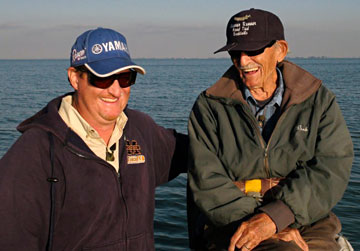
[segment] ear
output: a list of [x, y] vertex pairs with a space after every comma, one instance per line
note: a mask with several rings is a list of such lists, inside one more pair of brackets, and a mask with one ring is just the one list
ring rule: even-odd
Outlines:
[[71, 86], [76, 90], [78, 90], [79, 75], [75, 68], [73, 67], [69, 67], [67, 71], [68, 71], [68, 79], [70, 83]]
[[284, 40], [278, 40], [276, 43], [277, 53], [276, 58], [277, 56], [277, 61], [278, 63], [282, 61], [283, 61], [286, 56], [288, 52], [288, 43]]

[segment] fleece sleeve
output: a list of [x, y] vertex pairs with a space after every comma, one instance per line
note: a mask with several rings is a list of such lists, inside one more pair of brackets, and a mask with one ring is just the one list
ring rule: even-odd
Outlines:
[[181, 173], [187, 173], [188, 140], [188, 136], [184, 134], [176, 132], [176, 130], [165, 128], [156, 124], [150, 116], [141, 113], [142, 124], [144, 125], [140, 131], [144, 134], [147, 139], [146, 143], [150, 145], [151, 153], [151, 165], [154, 170], [156, 179], [156, 186], [163, 184], [176, 177]]
[[50, 170], [45, 170], [50, 166], [49, 159], [49, 146], [46, 133], [39, 130], [29, 130], [22, 135], [7, 152], [0, 161], [0, 237], [0, 246], [2, 250], [45, 250], [48, 237], [49, 226], [50, 196], [50, 183], [46, 181], [50, 174]]

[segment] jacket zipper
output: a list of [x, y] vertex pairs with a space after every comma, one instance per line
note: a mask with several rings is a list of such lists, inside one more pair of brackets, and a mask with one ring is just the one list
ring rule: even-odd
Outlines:
[[246, 115], [249, 119], [254, 130], [259, 140], [261, 146], [264, 151], [264, 162], [265, 172], [268, 178], [270, 177], [270, 175], [268, 163], [268, 156], [267, 149], [268, 151], [268, 146], [265, 146], [265, 143], [263, 139], [254, 116], [253, 115], [250, 109], [247, 109], [246, 104], [242, 104], [244, 105], [243, 109]]
[[[280, 116], [271, 134], [268, 142], [265, 149], [264, 157], [265, 167], [268, 172], [268, 178], [270, 178], [270, 170], [268, 156], [268, 151], [271, 140], [275, 131], [279, 126], [283, 120], [285, 116], [285, 115], [289, 109], [289, 108], [285, 110]], [[263, 140], [262, 137], [261, 139]]]
[[[121, 156], [119, 160], [119, 172], [116, 173], [118, 185], [120, 190], [121, 196], [120, 200], [123, 202], [125, 209], [125, 222], [124, 226], [125, 240], [125, 251], [128, 249], [128, 238], [127, 231], [128, 213], [128, 209], [125, 198], [124, 198], [123, 194], [122, 181], [120, 171], [120, 160], [124, 159], [124, 156], [126, 151], [125, 146], [126, 148], [126, 142], [125, 144], [126, 138], [124, 134], [124, 145], [122, 149]], [[106, 161], [99, 158], [95, 158], [91, 156], [87, 156], [79, 153], [74, 149], [67, 145], [67, 149], [74, 154], [81, 158], [88, 159], [94, 159], [94, 160], [102, 163], [103, 165], [105, 161], [106, 165], [111, 167], [113, 169], [115, 168], [106, 162]], [[115, 170], [112, 171], [116, 172]]]
[[271, 178], [270, 177], [269, 156], [268, 155], [269, 146], [274, 133], [276, 129], [282, 121], [285, 115], [289, 109], [290, 107], [284, 111], [280, 116], [272, 132], [268, 142], [266, 146], [263, 138], [261, 134], [257, 124], [255, 120], [254, 122], [254, 116], [250, 116], [246, 110], [245, 112], [252, 122], [253, 126], [255, 129], [256, 135], [257, 135], [260, 142], [261, 146], [264, 151], [264, 164], [265, 172], [267, 176], [267, 178]]
[[[126, 151], [126, 137], [124, 134], [123, 141], [124, 139], [124, 144], [122, 148], [122, 151], [120, 155], [119, 164], [119, 169], [117, 175], [118, 177], [119, 187], [121, 195], [121, 199], [123, 202], [125, 209], [125, 226], [124, 230], [125, 234], [125, 251], [128, 249], [128, 238], [127, 231], [128, 213], [128, 209], [125, 198], [124, 197], [122, 182], [122, 178], [120, 172], [121, 165], [120, 160], [122, 160], [126, 161], [124, 159]], [[125, 164], [124, 166], [126, 166]]]
[[257, 124], [255, 122], [255, 130], [259, 140], [262, 148], [264, 151], [264, 162], [265, 172], [268, 178], [270, 178], [270, 173], [268, 161], [268, 143], [265, 147], [265, 143], [259, 129]]

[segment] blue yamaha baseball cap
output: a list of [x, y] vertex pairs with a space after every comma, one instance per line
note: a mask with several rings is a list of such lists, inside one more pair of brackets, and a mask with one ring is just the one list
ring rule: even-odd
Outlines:
[[111, 29], [102, 28], [98, 28], [93, 30], [89, 30], [80, 35], [76, 40], [71, 50], [71, 54], [70, 58], [71, 66], [76, 67], [76, 66], [85, 65], [90, 72], [99, 77], [107, 77], [127, 69], [132, 69], [142, 74], [146, 73], [145, 69], [135, 64], [131, 59], [126, 39], [123, 35]]

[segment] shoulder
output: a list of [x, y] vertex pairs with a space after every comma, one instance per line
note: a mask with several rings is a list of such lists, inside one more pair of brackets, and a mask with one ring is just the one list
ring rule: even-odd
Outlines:
[[124, 112], [128, 118], [129, 123], [134, 124], [139, 126], [144, 125], [156, 125], [155, 121], [147, 114], [143, 112], [136, 110], [128, 108], [126, 108]]
[[168, 129], [163, 127], [159, 125], [148, 115], [142, 112], [132, 109], [126, 108], [125, 113], [128, 118], [128, 121], [126, 125], [124, 133], [129, 137], [137, 137], [138, 141], [141, 138], [146, 142], [156, 148], [166, 146], [171, 148], [170, 146], [175, 143], [175, 135], [176, 133], [174, 129]]
[[18, 144], [21, 148], [21, 146], [25, 146], [29, 145], [33, 146], [33, 148], [39, 145], [43, 146], [44, 144], [48, 144], [48, 132], [43, 129], [39, 127], [34, 127], [32, 128], [27, 129], [29, 130], [24, 131], [15, 144]]
[[208, 102], [209, 97], [210, 97], [208, 93], [207, 94], [207, 90], [203, 91], [202, 91], [197, 97], [195, 101], [195, 104], [201, 103], [205, 103]]
[[167, 129], [162, 126], [158, 124], [148, 115], [147, 114], [140, 111], [127, 108], [126, 107], [125, 113], [128, 118], [128, 121], [126, 126], [128, 132], [131, 131], [136, 131], [141, 134], [146, 135], [151, 135], [151, 137], [156, 137], [156, 135], [162, 134], [166, 134], [173, 135], [174, 131], [173, 129]]
[[318, 106], [324, 108], [322, 109], [327, 109], [328, 106], [334, 103], [336, 103], [336, 98], [335, 94], [324, 85], [320, 85], [322, 86], [317, 90], [315, 97], [315, 102]]
[[34, 127], [27, 130], [23, 133], [9, 150], [9, 152], [13, 152], [17, 155], [20, 151], [23, 158], [29, 157], [36, 159], [34, 158], [41, 158], [41, 157], [44, 153], [48, 151], [49, 145], [49, 139], [48, 132], [42, 129], [37, 127]]
[[327, 100], [330, 100], [335, 98], [335, 94], [328, 88], [324, 85], [320, 85], [322, 86], [319, 88], [318, 92], [321, 96]]
[[6, 153], [1, 160], [0, 166], [4, 167], [5, 166], [9, 167], [12, 170], [21, 170], [26, 173], [31, 172], [35, 172], [35, 169], [40, 171], [44, 159], [49, 155], [49, 141], [48, 137], [47, 132], [39, 128], [32, 128], [25, 131], [15, 142]]
[[234, 98], [234, 93], [236, 93], [239, 91], [238, 84], [240, 81], [239, 74], [235, 66], [231, 66], [223, 75], [218, 81], [206, 90], [206, 94], [210, 96], [228, 98]]
[[277, 65], [281, 72], [282, 72], [282, 76], [285, 84], [285, 87], [293, 92], [293, 95], [300, 96], [308, 96], [316, 92], [320, 88], [322, 81], [304, 69], [297, 65], [289, 61], [285, 60]]

